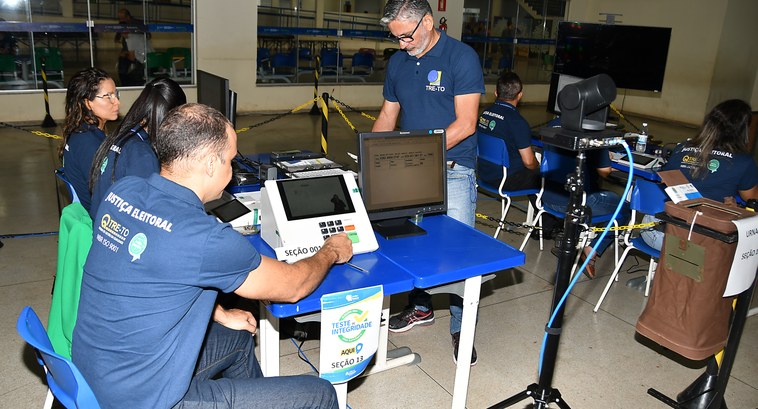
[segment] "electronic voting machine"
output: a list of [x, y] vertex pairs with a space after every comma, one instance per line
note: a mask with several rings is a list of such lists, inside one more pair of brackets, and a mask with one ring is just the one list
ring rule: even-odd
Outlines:
[[261, 238], [274, 249], [279, 260], [291, 262], [311, 256], [317, 252], [329, 236], [344, 232], [352, 240], [354, 254], [370, 252], [378, 249], [378, 244], [366, 212], [365, 207], [354, 177], [350, 173], [312, 178], [296, 179], [267, 180], [261, 192]]

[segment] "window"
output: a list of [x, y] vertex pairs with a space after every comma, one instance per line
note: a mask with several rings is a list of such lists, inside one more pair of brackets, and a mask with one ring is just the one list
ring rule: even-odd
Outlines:
[[[193, 32], [191, 0], [99, 1], [73, 0], [66, 2], [48, 2], [41, 0], [18, 0], [0, 2], [0, 90], [41, 89], [46, 81], [48, 88], [64, 88], [68, 80], [75, 72], [91, 66], [101, 68], [110, 74], [119, 86], [140, 86], [158, 76], [168, 76], [182, 83], [192, 83], [192, 38]], [[91, 28], [87, 21], [95, 21]]]

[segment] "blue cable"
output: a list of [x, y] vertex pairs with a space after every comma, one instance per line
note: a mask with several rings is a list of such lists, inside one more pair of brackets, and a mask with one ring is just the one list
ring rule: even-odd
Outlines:
[[[578, 270], [553, 312], [547, 324], [548, 328], [552, 326], [558, 312], [562, 307], [575, 284], [581, 276], [580, 272], [584, 270], [593, 257], [600, 242], [604, 239], [613, 223], [616, 219], [623, 205], [630, 190], [633, 178], [633, 156], [626, 141], [621, 140], [620, 143], [626, 151], [629, 162], [629, 168], [628, 177], [624, 192], [613, 214], [606, 227], [592, 248], [588, 256]], [[542, 374], [541, 373], [548, 334], [547, 329], [544, 335], [540, 353], [538, 374]]]
[[[291, 342], [294, 344], [298, 351], [298, 354], [301, 358], [303, 360], [307, 363], [316, 374], [319, 374], [319, 372], [311, 362], [310, 362], [305, 354], [297, 343], [294, 338], [290, 338]], [[349, 409], [352, 409], [352, 407], [346, 403], [346, 407]]]

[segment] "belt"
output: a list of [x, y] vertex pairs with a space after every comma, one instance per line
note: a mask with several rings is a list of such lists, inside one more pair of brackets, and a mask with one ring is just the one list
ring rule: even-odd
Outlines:
[[449, 161], [448, 160], [446, 164], [449, 169], [454, 169], [456, 162], [453, 160]]

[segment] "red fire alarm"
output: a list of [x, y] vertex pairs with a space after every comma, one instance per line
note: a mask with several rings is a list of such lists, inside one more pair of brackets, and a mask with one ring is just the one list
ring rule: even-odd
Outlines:
[[438, 11], [446, 11], [446, 0], [438, 0]]

